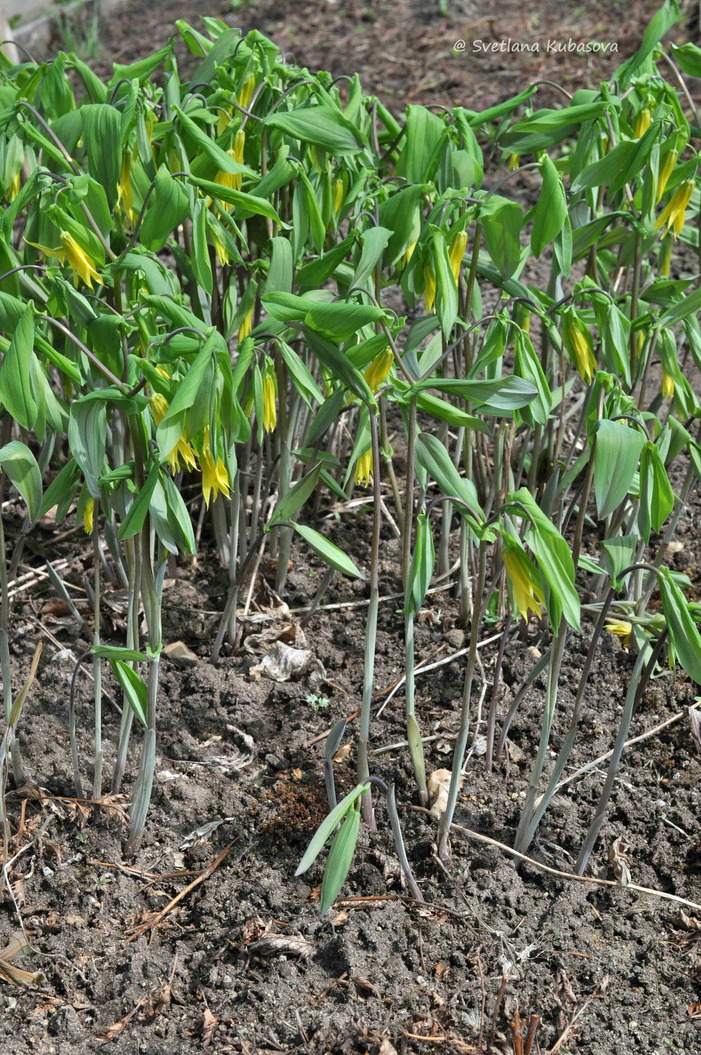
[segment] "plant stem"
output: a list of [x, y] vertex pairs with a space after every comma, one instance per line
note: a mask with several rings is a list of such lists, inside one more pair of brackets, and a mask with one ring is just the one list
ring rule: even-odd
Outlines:
[[582, 845], [575, 870], [578, 875], [582, 876], [605, 819], [608, 805], [635, 709], [640, 704], [668, 633], [664, 630], [653, 648], [646, 642], [639, 652], [630, 681], [614, 749], [609, 764], [606, 780], [599, 799], [593, 821]]
[[[374, 681], [374, 672], [379, 602], [379, 557], [381, 513], [380, 464], [379, 437], [376, 415], [369, 413], [373, 461], [373, 516], [370, 571], [370, 593], [365, 633], [364, 667], [358, 751], [358, 782], [363, 783], [370, 777], [368, 757], [370, 736], [370, 722]], [[365, 792], [362, 797], [361, 805], [364, 821], [374, 831], [376, 825], [370, 792]]]
[[477, 661], [477, 649], [483, 602], [483, 597], [486, 575], [487, 553], [487, 542], [482, 538], [478, 550], [478, 566], [477, 581], [473, 597], [469, 650], [464, 682], [459, 732], [454, 752], [450, 786], [446, 808], [440, 820], [438, 836], [438, 857], [446, 866], [450, 861], [449, 837], [451, 825], [456, 806], [470, 726], [470, 709], [472, 685]]
[[[102, 698], [101, 661], [99, 656], [93, 654], [94, 702], [94, 753], [93, 798], [98, 800], [101, 796], [103, 760], [102, 735]], [[94, 594], [93, 603], [94, 607], [93, 616], [93, 645], [98, 646], [100, 642], [100, 614], [101, 592], [98, 525], [99, 515], [99, 507], [94, 510], [94, 520], [92, 536], [93, 546], [93, 586]]]

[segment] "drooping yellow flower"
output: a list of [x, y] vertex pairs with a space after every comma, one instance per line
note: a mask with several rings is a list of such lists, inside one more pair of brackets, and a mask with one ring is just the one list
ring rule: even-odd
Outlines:
[[528, 621], [528, 616], [531, 611], [538, 616], [542, 613], [543, 593], [535, 578], [535, 570], [527, 556], [518, 544], [507, 535], [503, 535], [503, 557], [504, 567], [510, 584], [515, 606], [524, 620]]
[[83, 525], [86, 534], [92, 534], [94, 526], [94, 521], [95, 499], [91, 497], [86, 504], [83, 514]]
[[263, 377], [262, 384], [263, 406], [263, 428], [266, 433], [272, 432], [275, 430], [277, 422], [277, 384], [275, 375], [272, 367], [266, 367]]
[[671, 398], [674, 396], [675, 388], [675, 382], [674, 377], [666, 372], [663, 366], [662, 377], [662, 383], [661, 387], [662, 395], [666, 398]]
[[91, 258], [69, 232], [61, 232], [60, 240], [64, 256], [70, 266], [92, 290], [92, 279], [94, 278], [97, 283], [102, 284], [103, 280], [97, 271]]
[[217, 137], [221, 136], [231, 120], [232, 113], [231, 109], [220, 107], [218, 108], [217, 131]]
[[656, 221], [655, 228], [659, 229], [666, 224], [665, 235], [672, 229], [675, 240], [683, 229], [686, 209], [692, 196], [695, 184], [693, 180], [689, 179], [683, 181], [674, 192], [669, 202]]
[[[241, 173], [231, 173], [220, 169], [215, 177], [215, 181], [222, 186], [236, 190], [240, 190], [242, 183], [242, 177]], [[229, 157], [237, 163], [242, 164], [246, 139], [245, 132], [240, 128], [235, 135], [233, 148], [227, 152]]]
[[237, 339], [240, 344], [251, 332], [253, 324], [254, 305], [253, 304], [244, 317], [239, 327]]
[[369, 448], [361, 454], [356, 461], [354, 472], [354, 482], [360, 486], [368, 486], [372, 483], [373, 477], [373, 457], [372, 448]]
[[460, 271], [467, 243], [467, 231], [460, 231], [454, 237], [451, 242], [449, 252], [449, 258], [451, 267], [456, 284], [458, 283]]
[[405, 268], [409, 263], [416, 247], [417, 242], [415, 241], [409, 245], [402, 256], [402, 264]]
[[520, 155], [515, 153], [510, 155], [508, 163], [508, 171], [515, 171], [519, 168], [520, 164]]
[[624, 647], [628, 647], [632, 636], [633, 627], [630, 622], [622, 620], [615, 620], [611, 619], [606, 621], [605, 629], [616, 636], [620, 638]]
[[593, 351], [593, 343], [589, 330], [572, 309], [566, 309], [563, 313], [563, 325], [562, 329], [563, 339], [574, 364], [583, 380], [588, 384], [592, 381], [597, 368], [597, 361]]
[[61, 263], [67, 262], [74, 272], [92, 289], [92, 279], [103, 285], [103, 280], [95, 268], [93, 261], [89, 255], [69, 232], [63, 230], [60, 234], [60, 245], [54, 248], [31, 242], [27, 243], [39, 249], [46, 256], [55, 256]]
[[650, 110], [645, 106], [638, 114], [636, 118], [633, 135], [635, 139], [641, 138], [651, 125], [652, 121]]
[[14, 177], [9, 186], [7, 192], [7, 198], [9, 202], [14, 201], [18, 194], [20, 189], [20, 172], [17, 172], [16, 176]]
[[[197, 467], [195, 452], [183, 433], [170, 453], [167, 459], [174, 475], [181, 467], [191, 470]], [[168, 402], [162, 394], [155, 393], [151, 396], [150, 405], [156, 426], [160, 425], [169, 407]], [[161, 368], [157, 367], [159, 373], [165, 373]]]
[[256, 84], [255, 76], [252, 73], [244, 82], [237, 96], [236, 100], [239, 106], [247, 109], [252, 99]]
[[344, 187], [342, 179], [336, 179], [334, 183], [333, 192], [333, 204], [334, 212], [338, 214], [343, 204], [344, 198]]
[[656, 194], [655, 204], [659, 203], [664, 193], [666, 186], [678, 159], [678, 152], [672, 148], [666, 156], [659, 171]]
[[131, 154], [127, 151], [123, 151], [121, 161], [119, 178], [117, 186], [118, 196], [118, 203], [121, 207], [126, 218], [133, 224], [136, 218], [133, 208], [133, 191], [131, 181]]
[[436, 295], [436, 281], [434, 271], [432, 265], [425, 265], [424, 269], [425, 299], [426, 313], [430, 314], [434, 307]]
[[226, 498], [230, 497], [230, 485], [227, 471], [222, 459], [218, 457], [215, 465], [210, 443], [210, 429], [206, 426], [200, 459], [202, 474], [202, 491], [206, 507], [209, 508], [212, 497], [216, 498], [217, 494], [222, 493]]
[[375, 358], [368, 366], [364, 372], [365, 379], [372, 393], [374, 394], [390, 373], [393, 362], [393, 354], [392, 349], [388, 347]]

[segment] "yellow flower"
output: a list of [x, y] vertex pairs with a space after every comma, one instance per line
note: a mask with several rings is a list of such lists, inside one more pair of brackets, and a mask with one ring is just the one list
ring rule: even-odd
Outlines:
[[659, 171], [655, 204], [659, 203], [664, 193], [666, 186], [678, 159], [678, 152], [674, 149], [669, 151]]
[[417, 242], [415, 241], [409, 245], [405, 251], [402, 257], [402, 263], [405, 268], [410, 261], [416, 247]]
[[464, 255], [467, 242], [467, 231], [461, 231], [456, 234], [451, 243], [449, 251], [449, 258], [451, 267], [456, 284], [458, 283], [461, 265]]
[[431, 265], [425, 265], [424, 270], [425, 296], [425, 304], [427, 314], [432, 312], [435, 303], [436, 291], [436, 285], [435, 274]]
[[231, 120], [232, 110], [221, 107], [218, 110], [217, 133], [217, 137], [221, 136]]
[[652, 121], [650, 110], [646, 107], [637, 114], [633, 135], [635, 139], [641, 138], [651, 125]]
[[9, 202], [13, 202], [20, 190], [20, 172], [18, 172], [9, 185], [7, 192], [7, 198]]
[[239, 327], [237, 338], [238, 342], [240, 343], [251, 333], [253, 322], [254, 307], [253, 304], [244, 317]]
[[86, 534], [92, 534], [94, 525], [94, 521], [95, 499], [91, 497], [86, 504], [83, 514], [83, 523]]
[[[167, 459], [174, 474], [180, 470], [182, 461], [184, 468], [191, 470], [197, 468], [197, 463], [194, 451], [183, 432]], [[168, 402], [162, 394], [155, 393], [151, 396], [150, 405], [156, 426], [160, 425], [169, 407]], [[161, 368], [156, 367], [159, 373], [165, 373]]]
[[[241, 173], [232, 173], [220, 170], [215, 177], [215, 181], [222, 186], [237, 190], [241, 189], [242, 181], [242, 177]], [[245, 143], [245, 132], [240, 128], [235, 135], [233, 148], [227, 152], [229, 157], [239, 164], [243, 164], [243, 158]]]
[[251, 74], [244, 82], [239, 92], [236, 100], [239, 106], [247, 109], [251, 101], [256, 85], [255, 75]]
[[344, 190], [343, 181], [340, 179], [336, 179], [334, 183], [333, 194], [333, 204], [334, 212], [338, 214], [343, 204], [344, 198]]
[[520, 155], [515, 153], [510, 155], [508, 163], [508, 171], [514, 171], [518, 169], [520, 165]]
[[668, 233], [671, 227], [673, 231], [673, 237], [676, 239], [683, 229], [686, 210], [694, 190], [694, 181], [689, 179], [682, 182], [673, 194], [669, 202], [656, 221], [655, 228], [659, 229], [666, 224], [664, 235]]
[[665, 398], [671, 398], [674, 396], [675, 388], [675, 381], [672, 375], [668, 374], [663, 367], [662, 376], [662, 383], [661, 387], [662, 393]]
[[228, 266], [231, 262], [229, 253], [227, 248], [219, 237], [216, 229], [211, 231], [212, 242], [220, 265], [223, 267]]
[[616, 636], [620, 638], [624, 647], [628, 647], [632, 636], [633, 627], [631, 623], [626, 621], [619, 621], [611, 619], [606, 622], [605, 629]]
[[221, 458], [218, 458], [215, 464], [210, 444], [210, 429], [206, 426], [200, 459], [202, 472], [202, 491], [206, 506], [208, 509], [213, 495], [215, 499], [218, 493], [223, 494], [226, 498], [230, 497], [230, 488], [227, 470]]
[[79, 275], [92, 290], [92, 278], [102, 285], [103, 281], [96, 269], [92, 259], [73, 237], [69, 232], [61, 232], [60, 239], [63, 255], [75, 273]]
[[102, 284], [103, 280], [97, 271], [91, 258], [70, 233], [63, 230], [60, 234], [60, 245], [54, 248], [27, 241], [27, 243], [37, 248], [46, 256], [54, 256], [62, 263], [67, 261], [69, 265], [78, 276], [92, 289], [92, 279]]
[[355, 483], [361, 486], [368, 486], [372, 483], [373, 477], [372, 468], [373, 470], [373, 459], [372, 448], [369, 448], [361, 454], [356, 461], [355, 465], [354, 476]]
[[365, 379], [372, 393], [375, 393], [389, 374], [393, 363], [393, 351], [388, 347], [375, 358], [368, 366], [364, 372]]
[[136, 219], [133, 207], [133, 191], [131, 181], [131, 154], [127, 151], [123, 151], [120, 169], [120, 174], [117, 186], [118, 194], [118, 202], [129, 222], [133, 224]]
[[543, 593], [535, 579], [535, 571], [528, 558], [519, 545], [506, 534], [503, 538], [503, 558], [504, 566], [511, 588], [515, 605], [524, 620], [528, 620], [528, 615], [530, 611], [537, 615], [542, 613]]
[[573, 361], [583, 380], [588, 384], [592, 381], [597, 368], [597, 361], [593, 351], [593, 345], [591, 335], [588, 329], [575, 314], [573, 310], [566, 309], [563, 313], [563, 324], [562, 329], [563, 339]]
[[276, 403], [277, 391], [277, 385], [275, 376], [271, 366], [265, 369], [262, 384], [263, 406], [263, 428], [266, 433], [274, 431], [277, 423], [277, 407]]

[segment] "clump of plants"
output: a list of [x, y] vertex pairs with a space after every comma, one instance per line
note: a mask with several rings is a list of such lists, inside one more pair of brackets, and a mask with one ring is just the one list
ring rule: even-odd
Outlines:
[[[23, 541], [41, 516], [78, 517], [92, 541], [92, 578], [94, 710], [91, 794], [121, 789], [136, 737], [141, 755], [133, 786], [128, 851], [137, 848], [147, 817], [155, 767], [163, 580], [168, 560], [197, 552], [197, 536], [182, 487], [196, 482], [230, 585], [211, 653], [235, 645], [242, 588], [265, 552], [276, 561], [275, 590], [284, 594], [292, 544], [309, 547], [329, 567], [313, 606], [337, 574], [366, 579], [368, 596], [355, 789], [337, 804], [329, 762], [341, 740], [335, 729], [326, 756], [331, 811], [300, 866], [306, 869], [331, 838], [322, 907], [331, 905], [349, 869], [361, 822], [374, 826], [372, 787], [386, 794], [393, 834], [410, 889], [418, 893], [404, 851], [394, 794], [371, 768], [371, 745], [381, 526], [385, 520], [400, 540], [406, 670], [406, 739], [419, 803], [428, 801], [420, 703], [415, 684], [414, 628], [429, 589], [453, 577], [468, 642], [451, 781], [437, 831], [438, 854], [446, 866], [465, 756], [478, 727], [475, 705], [480, 640], [497, 626], [502, 634], [497, 665], [530, 618], [538, 617], [547, 649], [529, 677], [547, 673], [541, 733], [514, 847], [525, 854], [554, 795], [576, 740], [594, 658], [603, 633], [618, 634], [636, 656], [604, 786], [576, 865], [583, 872], [600, 830], [634, 711], [658, 664], [676, 664], [701, 684], [701, 643], [687, 578], [665, 566], [666, 550], [701, 471], [697, 402], [689, 367], [701, 368], [698, 116], [683, 76], [701, 76], [701, 48], [666, 48], [661, 40], [679, 17], [678, 4], [667, 1], [647, 29], [641, 48], [601, 88], [561, 94], [560, 106], [540, 108], [537, 83], [488, 111], [410, 106], [398, 119], [354, 79], [289, 66], [269, 40], [205, 17], [202, 31], [178, 22], [179, 36], [199, 61], [190, 77], [181, 77], [172, 44], [102, 80], [74, 53], [14, 66], [0, 57], [0, 352], [0, 493], [18, 492], [26, 507], [26, 522], [11, 554], [0, 533], [0, 639], [5, 719], [0, 778], [23, 780], [16, 732], [23, 697], [10, 672], [8, 587]], [[332, 537], [311, 524], [317, 503], [349, 498], [359, 488], [371, 497], [369, 565], [361, 569]], [[548, 758], [561, 664], [573, 632], [590, 642], [566, 735], [553, 763]], [[108, 662], [124, 694], [116, 766], [103, 771], [101, 673]], [[129, 592], [126, 636], [120, 644], [101, 640], [101, 595], [106, 577]], [[487, 770], [499, 761], [522, 691], [499, 728], [496, 690], [484, 719]], [[76, 794], [82, 794], [87, 761], [79, 756], [76, 711], [70, 703], [69, 729]], [[527, 212], [509, 190], [526, 169], [537, 182], [537, 201]], [[548, 281], [530, 286], [521, 277], [532, 259], [547, 261]], [[406, 316], [390, 308], [388, 290], [401, 290]], [[401, 430], [401, 469], [389, 436]]]

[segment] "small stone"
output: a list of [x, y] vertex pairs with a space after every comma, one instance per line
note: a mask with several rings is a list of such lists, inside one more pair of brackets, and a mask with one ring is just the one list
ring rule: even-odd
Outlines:
[[163, 655], [170, 659], [179, 666], [184, 667], [192, 667], [198, 665], [199, 659], [195, 653], [191, 650], [181, 641], [178, 641], [170, 643], [163, 648]]

